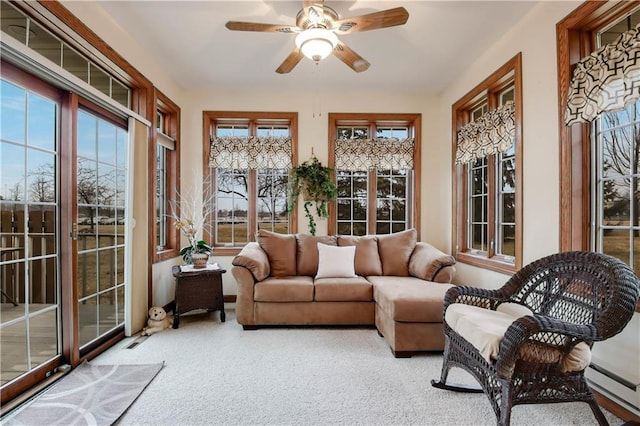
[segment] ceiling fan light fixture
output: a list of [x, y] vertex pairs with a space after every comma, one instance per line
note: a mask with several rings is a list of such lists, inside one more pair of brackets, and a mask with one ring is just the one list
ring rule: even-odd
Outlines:
[[322, 28], [311, 28], [300, 33], [296, 38], [296, 44], [307, 58], [311, 59], [316, 62], [318, 62], [328, 56], [334, 49], [338, 42], [337, 36], [332, 31]]

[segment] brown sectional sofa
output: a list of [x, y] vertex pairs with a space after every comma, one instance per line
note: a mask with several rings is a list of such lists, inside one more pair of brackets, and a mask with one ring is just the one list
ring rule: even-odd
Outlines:
[[407, 357], [418, 351], [439, 351], [444, 349], [443, 318], [444, 297], [455, 272], [454, 259], [429, 244], [418, 241], [415, 228], [394, 234], [356, 237], [350, 236], [313, 236], [301, 234], [279, 234], [261, 230], [258, 235], [258, 241], [247, 244], [233, 260], [232, 272], [237, 282], [236, 319], [247, 330], [269, 325], [375, 325], [380, 335], [385, 336], [395, 357]]

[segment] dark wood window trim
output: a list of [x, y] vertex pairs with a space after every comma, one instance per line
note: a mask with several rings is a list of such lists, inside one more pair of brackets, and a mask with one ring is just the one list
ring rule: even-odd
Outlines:
[[[595, 39], [596, 33], [608, 24], [620, 19], [638, 7], [638, 2], [587, 1], [577, 8], [556, 25], [558, 65], [558, 106], [560, 153], [560, 239], [559, 243], [560, 251], [591, 250], [591, 163], [591, 142], [590, 125], [586, 123], [580, 125], [564, 126], [564, 115], [568, 92], [574, 66], [578, 61], [596, 48]], [[635, 311], [640, 312], [640, 301]]]
[[[333, 168], [335, 165], [335, 146], [336, 132], [340, 122], [351, 121], [359, 122], [367, 121], [370, 127], [377, 122], [406, 122], [413, 131], [414, 143], [414, 166], [413, 170], [414, 178], [412, 214], [413, 220], [413, 227], [417, 229], [419, 237], [421, 220], [420, 207], [421, 181], [421, 134], [422, 114], [388, 113], [329, 113], [328, 144], [328, 165]], [[333, 236], [337, 231], [337, 220], [336, 203], [334, 202], [329, 204], [328, 234]], [[375, 215], [369, 214], [369, 229], [375, 230]], [[369, 205], [375, 204], [375, 195], [369, 187]]]
[[[181, 112], [179, 107], [169, 98], [157, 89], [154, 89], [154, 96], [158, 111], [162, 112], [164, 119], [162, 132], [175, 140], [175, 150], [169, 152], [167, 156], [166, 196], [168, 200], [175, 200], [179, 189], [180, 163], [180, 126]], [[166, 235], [167, 240], [164, 249], [159, 251], [155, 243], [157, 239], [156, 231], [156, 197], [151, 196], [149, 201], [149, 229], [150, 241], [149, 252], [152, 258], [152, 262], [159, 262], [179, 256], [180, 235], [173, 220], [168, 220]], [[149, 172], [150, 194], [156, 194], [156, 152], [158, 136], [157, 131], [158, 126], [157, 119], [157, 114], [154, 113], [151, 133], [153, 142], [150, 146], [149, 153]]]
[[[521, 52], [511, 59], [463, 97], [452, 106], [452, 158], [455, 158], [458, 130], [469, 121], [470, 111], [477, 103], [479, 99], [486, 95], [491, 110], [497, 106], [497, 92], [505, 87], [506, 83], [514, 85], [515, 95], [516, 136], [515, 151], [516, 170], [515, 183], [515, 260], [512, 262], [501, 256], [496, 255], [491, 246], [486, 254], [478, 254], [472, 253], [468, 250], [466, 225], [467, 217], [467, 165], [460, 166], [452, 165], [452, 217], [454, 221], [452, 228], [452, 243], [457, 261], [507, 274], [511, 274], [522, 267], [522, 135], [522, 67]], [[495, 235], [495, 201], [494, 189], [497, 173], [493, 161], [489, 161], [489, 192], [488, 221], [490, 234]]]
[[[203, 111], [203, 163], [202, 168], [203, 172], [203, 176], [210, 174], [209, 161], [210, 150], [211, 146], [210, 137], [214, 132], [217, 120], [223, 119], [227, 120], [231, 119], [246, 120], [254, 122], [262, 120], [287, 120], [290, 130], [292, 142], [292, 162], [294, 166], [298, 164], [298, 114], [294, 112], [273, 112], [229, 111]], [[240, 252], [241, 247], [215, 247], [215, 254], [223, 256], [234, 256]], [[256, 235], [257, 231], [255, 213], [248, 213], [253, 216], [249, 221], [249, 241], [255, 240], [252, 236]], [[297, 213], [293, 212], [290, 217], [289, 222], [291, 233], [296, 233], [298, 226]], [[249, 212], [256, 212], [256, 200], [253, 198], [249, 200]], [[213, 241], [213, 236], [205, 234], [204, 238], [209, 241]], [[254, 186], [255, 179], [250, 179], [250, 185]], [[250, 193], [255, 193], [255, 190], [250, 189]], [[255, 171], [250, 171], [250, 173], [255, 173]]]

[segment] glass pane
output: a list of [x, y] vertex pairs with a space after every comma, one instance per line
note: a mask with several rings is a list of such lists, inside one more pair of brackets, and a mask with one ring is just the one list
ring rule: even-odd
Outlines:
[[112, 92], [111, 97], [117, 102], [126, 107], [129, 107], [129, 89], [117, 81], [112, 79]]
[[21, 143], [24, 143], [26, 139], [25, 135], [26, 127], [26, 94], [25, 90], [6, 81], [2, 80], [0, 93], [1, 107], [2, 114], [1, 115], [0, 137], [5, 140]]
[[115, 237], [116, 220], [115, 209], [103, 208], [99, 209], [100, 215], [98, 219], [98, 248], [112, 247], [116, 244]]
[[221, 222], [219, 219], [216, 224], [216, 236], [218, 244], [228, 244], [232, 243], [233, 225], [229, 222]]
[[116, 250], [116, 284], [120, 285], [125, 283], [125, 247], [118, 247]]
[[507, 193], [502, 195], [502, 223], [515, 223], [515, 194], [511, 193]]
[[481, 168], [479, 169], [474, 169], [471, 176], [472, 182], [472, 194], [476, 195], [479, 194], [486, 194], [488, 189], [484, 174], [485, 168]]
[[353, 180], [353, 196], [356, 197], [362, 198], [367, 196], [367, 176], [356, 176]]
[[378, 176], [377, 179], [377, 198], [385, 198], [390, 196], [391, 192], [391, 183], [390, 178], [386, 177], [382, 177]]
[[476, 250], [486, 251], [485, 241], [485, 237], [487, 230], [486, 225], [481, 224], [477, 224], [472, 226], [471, 247]]
[[57, 105], [52, 101], [32, 93], [29, 94], [28, 133], [27, 143], [31, 146], [53, 151], [55, 150], [56, 136]]
[[2, 182], [0, 186], [0, 193], [4, 200], [25, 201], [25, 186], [26, 182], [25, 163], [26, 151], [24, 147], [4, 142], [0, 142], [0, 178]]
[[602, 252], [617, 258], [630, 265], [630, 237], [628, 229], [617, 229], [615, 230], [604, 230], [603, 241], [603, 247]]
[[631, 164], [629, 160], [631, 151], [631, 147], [635, 140], [634, 130], [633, 126], [628, 126], [602, 135], [603, 152], [602, 179], [610, 179], [619, 178], [630, 174], [630, 168]]
[[341, 172], [337, 179], [337, 190], [339, 198], [346, 197], [351, 197], [351, 178], [348, 176], [343, 176]]
[[77, 155], [89, 159], [96, 159], [97, 155], [96, 151], [97, 147], [97, 119], [84, 111], [78, 111], [77, 140]]
[[482, 222], [486, 220], [487, 207], [485, 202], [486, 196], [479, 197], [472, 197], [472, 209], [471, 222]]
[[81, 159], [79, 157], [77, 167], [77, 189], [78, 203], [80, 204], [91, 205], [97, 203], [97, 190], [96, 186], [97, 176], [97, 164], [93, 161]]
[[509, 256], [515, 256], [515, 225], [507, 225], [502, 227], [502, 247], [501, 254]]
[[79, 342], [81, 347], [98, 337], [98, 322], [97, 297], [95, 295], [87, 299], [81, 300], [78, 304]]
[[97, 272], [96, 251], [88, 251], [90, 252], [78, 254], [78, 279], [77, 283], [78, 297], [83, 298], [97, 292]]
[[378, 200], [377, 203], [376, 216], [376, 220], [389, 220], [391, 216], [390, 212], [391, 208], [390, 202], [387, 200]]
[[56, 257], [50, 257], [29, 261], [29, 286], [30, 290], [29, 295], [30, 302], [28, 306], [30, 312], [32, 312], [46, 308], [57, 303], [56, 270]]
[[56, 208], [52, 205], [29, 205], [29, 227], [30, 257], [49, 255], [56, 253], [56, 243], [55, 239], [56, 223]]
[[504, 193], [505, 192], [515, 191], [515, 159], [511, 158], [504, 161], [502, 161], [502, 172], [501, 179], [502, 177], [501, 188]]
[[27, 19], [15, 9], [7, 3], [3, 2], [0, 5], [1, 30], [13, 37], [23, 44], [27, 44], [26, 43]]
[[110, 83], [110, 77], [104, 72], [91, 63], [88, 70], [90, 70], [89, 81], [90, 85], [106, 95], [110, 97], [111, 96]]
[[387, 222], [377, 222], [376, 225], [376, 234], [389, 234], [390, 232], [390, 224]]
[[338, 200], [337, 203], [337, 216], [338, 220], [347, 220], [351, 219], [351, 200], [346, 199], [348, 200]]
[[116, 156], [117, 141], [116, 136], [116, 126], [110, 123], [100, 120], [98, 124], [98, 157], [99, 161], [110, 164], [115, 165], [117, 161]]
[[115, 205], [120, 207], [124, 207], [125, 203], [126, 183], [126, 173], [124, 169], [117, 169], [115, 173], [116, 173], [115, 180], [116, 178], [115, 195]]
[[30, 48], [36, 51], [54, 63], [59, 66], [61, 63], [61, 55], [62, 43], [32, 20], [31, 19], [29, 29], [29, 40], [28, 44]]
[[118, 323], [124, 323], [125, 319], [125, 288], [123, 284], [116, 289], [117, 297], [117, 319]]
[[[3, 382], [11, 380], [28, 371], [29, 369], [28, 363], [27, 348], [26, 325], [25, 321], [20, 321], [11, 325], [2, 328], [2, 333], [0, 333], [0, 339], [2, 350], [2, 361], [1, 378]], [[9, 313], [3, 307], [2, 316], [3, 322]], [[24, 307], [17, 307], [17, 309], [24, 311]]]
[[116, 304], [117, 298], [116, 291], [113, 290], [99, 295], [99, 328], [100, 334], [105, 333], [117, 326], [117, 315], [116, 311], [117, 307]]
[[57, 310], [51, 310], [38, 315], [31, 318], [29, 323], [30, 333], [30, 341], [31, 367], [32, 369], [47, 361], [58, 354], [58, 349]]
[[116, 165], [120, 168], [124, 168], [126, 165], [126, 160], [128, 156], [128, 135], [127, 131], [119, 127], [116, 127], [116, 156], [117, 154]]
[[83, 81], [89, 83], [89, 64], [86, 59], [85, 59], [73, 50], [63, 44], [62, 49], [62, 68], [63, 68]]
[[244, 223], [236, 223], [234, 227], [234, 243], [238, 244], [242, 244], [248, 242], [248, 225], [245, 221]]
[[392, 226], [392, 233], [400, 232], [405, 230], [406, 228], [406, 227], [405, 223], [393, 223]]
[[102, 291], [111, 287], [115, 286], [116, 272], [116, 251], [113, 249], [99, 250], [97, 253], [99, 261], [98, 268], [99, 290]]
[[393, 208], [392, 211], [392, 220], [397, 221], [405, 221], [406, 219], [406, 202], [403, 200], [393, 200], [392, 203]]
[[106, 206], [115, 204], [116, 194], [116, 180], [117, 172], [115, 167], [100, 163], [98, 168], [97, 197], [97, 203]]
[[353, 202], [353, 220], [366, 221], [367, 217], [367, 203], [366, 199], [354, 199]]
[[351, 224], [348, 222], [338, 222], [337, 229], [338, 236], [339, 235], [351, 235]]
[[603, 215], [603, 225], [624, 226], [628, 226], [630, 218], [630, 208], [629, 185], [623, 180], [617, 180], [613, 181], [609, 180], [603, 182]]
[[393, 179], [392, 193], [394, 197], [400, 198], [404, 198], [406, 195], [406, 178], [402, 176], [394, 176]]
[[55, 155], [32, 149], [27, 149], [27, 183], [28, 199], [33, 202], [56, 202], [56, 174]]
[[352, 227], [352, 235], [356, 236], [360, 236], [365, 235], [369, 232], [367, 230], [367, 226], [366, 222], [353, 222]]

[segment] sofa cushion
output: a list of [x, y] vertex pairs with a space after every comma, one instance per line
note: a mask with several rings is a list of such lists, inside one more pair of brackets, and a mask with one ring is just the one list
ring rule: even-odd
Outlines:
[[331, 246], [320, 243], [317, 244], [318, 254], [318, 269], [315, 278], [327, 278], [336, 277], [351, 278], [356, 277], [354, 266], [355, 250], [355, 246], [344, 246], [346, 247]]
[[438, 284], [429, 282], [412, 277], [371, 276], [366, 278], [373, 284], [374, 301], [394, 320], [400, 322], [412, 322], [441, 323], [443, 319], [443, 307], [445, 292], [453, 286], [449, 284]]
[[455, 259], [450, 255], [446, 254], [429, 244], [422, 242], [417, 242], [409, 262], [409, 271], [410, 275], [429, 281], [434, 281], [434, 278], [439, 271], [445, 267], [455, 265]]
[[309, 302], [313, 301], [313, 295], [314, 291], [313, 280], [311, 277], [303, 276], [291, 276], [287, 277], [270, 277], [262, 281], [255, 284], [254, 289], [254, 300], [257, 302]]
[[296, 234], [297, 252], [297, 275], [315, 276], [318, 269], [318, 254], [317, 243], [320, 242], [327, 245], [336, 245], [336, 236], [315, 236], [304, 234]]
[[357, 277], [353, 278], [321, 278], [314, 281], [315, 292], [314, 301], [371, 301], [373, 297], [372, 284], [363, 277]]
[[377, 240], [375, 236], [338, 236], [337, 241], [339, 246], [356, 246], [355, 261], [355, 271], [357, 275], [364, 276], [382, 275], [382, 266], [378, 250]]
[[384, 276], [409, 276], [409, 261], [417, 241], [417, 230], [412, 228], [398, 233], [377, 236], [378, 244], [378, 249], [382, 265], [382, 271]]
[[260, 246], [266, 253], [269, 259], [271, 274], [272, 277], [292, 276], [296, 276], [296, 238], [294, 234], [280, 234], [260, 229], [257, 238]]
[[[445, 321], [453, 330], [474, 346], [487, 361], [491, 362], [498, 357], [500, 346], [506, 331], [515, 320], [523, 316], [534, 314], [527, 307], [513, 303], [502, 303], [496, 311], [480, 307], [458, 303], [449, 305], [445, 314]], [[563, 351], [534, 339], [529, 339], [520, 346], [518, 354], [522, 359], [531, 362], [559, 363], [561, 371], [565, 372], [580, 371], [588, 367], [591, 357], [590, 347], [584, 342], [577, 343], [565, 357]]]
[[237, 266], [241, 266], [250, 270], [256, 281], [261, 281], [270, 275], [270, 271], [269, 260], [265, 251], [261, 249], [257, 242], [249, 242], [241, 251], [238, 255], [235, 256], [232, 262], [232, 265]]

